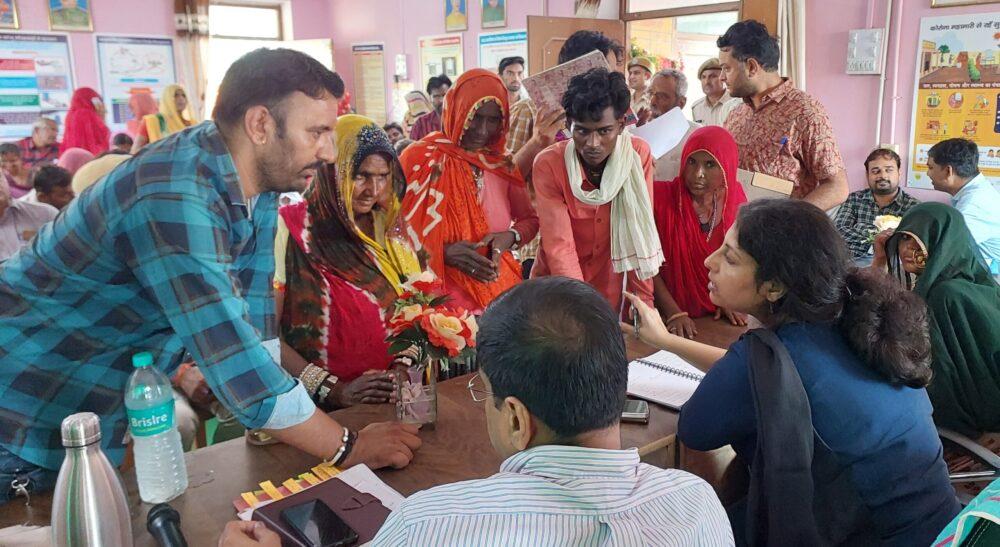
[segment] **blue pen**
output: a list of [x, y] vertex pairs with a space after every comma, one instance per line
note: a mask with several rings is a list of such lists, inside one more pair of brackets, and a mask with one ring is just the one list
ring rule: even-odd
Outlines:
[[788, 135], [781, 137], [779, 151], [776, 157], [773, 158], [770, 162], [769, 170], [772, 172], [776, 172], [775, 163], [779, 161], [782, 154], [785, 150], [789, 140]]

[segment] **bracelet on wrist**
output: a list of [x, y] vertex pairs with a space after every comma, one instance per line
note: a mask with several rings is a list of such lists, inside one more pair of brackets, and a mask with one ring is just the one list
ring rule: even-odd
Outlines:
[[690, 313], [686, 312], [682, 312], [684, 311], [673, 314], [665, 321], [665, 324], [669, 324], [673, 321], [682, 317], [688, 317]]
[[299, 375], [299, 379], [303, 386], [306, 390], [312, 400], [316, 402], [318, 392], [323, 382], [331, 374], [323, 368], [313, 364], [309, 364], [303, 369]]
[[340, 379], [332, 374], [327, 374], [321, 382], [316, 394], [315, 400], [316, 404], [324, 404]]
[[347, 427], [343, 427], [343, 434], [341, 439], [342, 443], [340, 447], [334, 455], [324, 462], [329, 463], [334, 466], [338, 466], [345, 459], [351, 448], [353, 448], [352, 433]]

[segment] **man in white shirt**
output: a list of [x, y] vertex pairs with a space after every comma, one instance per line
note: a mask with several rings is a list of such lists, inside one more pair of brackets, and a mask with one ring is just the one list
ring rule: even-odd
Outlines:
[[[681, 71], [674, 69], [663, 69], [655, 74], [650, 82], [648, 91], [650, 107], [648, 112], [640, 112], [639, 117], [639, 125], [644, 124], [649, 117], [654, 119], [668, 112], [674, 108], [683, 109], [686, 104], [686, 97], [688, 86], [687, 78]], [[695, 129], [702, 125], [688, 120], [689, 128], [681, 140], [674, 148], [655, 159], [655, 181], [670, 181], [677, 177], [680, 171], [681, 154], [685, 143]]]
[[942, 141], [931, 147], [928, 152], [927, 173], [935, 189], [946, 192], [951, 195], [952, 205], [961, 212], [966, 223], [983, 256], [987, 261], [995, 273], [1000, 260], [1000, 194], [988, 179], [981, 174], [978, 168], [979, 153], [977, 145], [969, 140], [956, 138]]
[[0, 176], [0, 261], [6, 260], [30, 241], [42, 226], [56, 217], [58, 212], [54, 207], [40, 203], [32, 203], [13, 199], [6, 180]]
[[733, 535], [726, 515], [712, 488], [701, 479], [681, 470], [657, 468], [640, 462], [637, 449], [621, 449], [619, 422], [626, 395], [628, 363], [617, 316], [604, 298], [586, 283], [561, 277], [544, 277], [523, 282], [497, 298], [483, 314], [476, 344], [481, 372], [469, 382], [470, 396], [484, 405], [492, 446], [505, 460], [493, 477], [439, 486], [413, 495], [390, 515], [371, 545], [649, 545], [733, 545]]
[[697, 100], [692, 106], [692, 115], [695, 122], [708, 126], [723, 126], [727, 115], [742, 102], [730, 96], [725, 83], [720, 78], [722, 70], [719, 58], [710, 58], [699, 67], [698, 76], [705, 96]]

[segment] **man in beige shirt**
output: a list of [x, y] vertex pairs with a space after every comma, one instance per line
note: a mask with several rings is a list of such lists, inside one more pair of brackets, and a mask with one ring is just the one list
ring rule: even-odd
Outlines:
[[646, 57], [635, 57], [628, 63], [627, 77], [628, 85], [631, 91], [631, 99], [630, 106], [633, 113], [637, 113], [643, 109], [648, 108], [649, 104], [649, 100], [647, 92], [650, 79], [655, 71], [654, 65], [650, 59]]
[[720, 79], [722, 68], [718, 58], [710, 58], [699, 67], [698, 76], [705, 96], [697, 100], [692, 106], [692, 116], [694, 121], [705, 126], [723, 126], [727, 116], [741, 101], [730, 96], [725, 83]]

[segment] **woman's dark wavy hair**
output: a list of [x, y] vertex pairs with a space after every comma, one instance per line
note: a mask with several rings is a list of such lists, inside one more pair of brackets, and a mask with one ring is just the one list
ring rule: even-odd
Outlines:
[[759, 200], [743, 206], [737, 216], [738, 245], [757, 262], [756, 278], [758, 285], [768, 281], [778, 282], [786, 288], [786, 293], [771, 309], [776, 324], [798, 322], [835, 324], [853, 349], [866, 364], [893, 383], [917, 388], [926, 386], [931, 378], [928, 318], [926, 306], [918, 296], [904, 289], [884, 272], [851, 267], [846, 245], [827, 215], [811, 204], [794, 200]]

